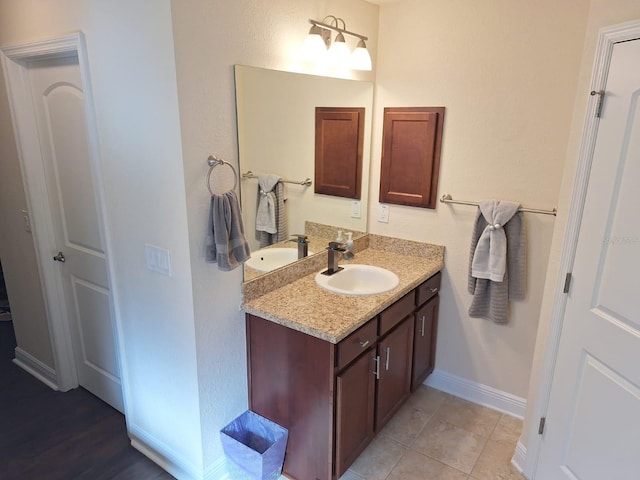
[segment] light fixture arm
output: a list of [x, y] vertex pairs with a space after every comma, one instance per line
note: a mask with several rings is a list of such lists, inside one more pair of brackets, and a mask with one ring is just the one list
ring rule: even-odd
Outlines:
[[[346, 26], [344, 20], [335, 17], [331, 15], [324, 18], [322, 22], [311, 19], [308, 20], [312, 25], [331, 30], [341, 33], [356, 37], [362, 40], [368, 41], [368, 37], [346, 30]], [[334, 19], [335, 25], [331, 25], [323, 22], [328, 18]], [[344, 28], [340, 28], [337, 26], [339, 21], [341, 21]]]

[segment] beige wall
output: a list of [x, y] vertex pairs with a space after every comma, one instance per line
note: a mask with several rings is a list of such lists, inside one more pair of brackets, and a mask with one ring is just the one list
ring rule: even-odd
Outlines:
[[526, 206], [549, 209], [556, 205], [564, 161], [588, 5], [584, 2], [547, 0], [536, 2], [493, 1], [490, 6], [482, 2], [430, 2], [408, 0], [381, 5], [374, 144], [372, 166], [370, 232], [446, 245], [446, 254], [441, 301], [436, 368], [470, 381], [486, 385], [526, 399], [540, 306], [554, 221], [552, 216], [525, 214], [528, 242], [528, 284], [526, 300], [511, 304], [510, 323], [498, 326], [487, 320], [471, 318], [466, 314], [472, 298], [466, 290], [470, 238], [475, 209], [470, 207], [438, 205], [436, 211], [391, 205], [389, 224], [377, 223], [382, 116], [383, 107], [408, 106], [446, 106], [439, 190], [439, 195], [450, 193], [454, 198], [472, 200], [494, 198], [517, 201]]
[[[239, 311], [242, 271], [220, 272], [215, 265], [205, 263], [203, 255], [206, 221], [209, 210], [209, 196], [204, 182], [207, 171], [206, 158], [211, 152], [237, 165], [237, 151], [234, 76], [233, 65], [240, 64], [282, 70], [299, 70], [294, 58], [309, 29], [308, 18], [320, 19], [329, 14], [344, 18], [349, 30], [365, 34], [371, 38], [367, 45], [375, 57], [378, 7], [360, 0], [280, 0], [273, 2], [210, 0], [173, 0], [172, 7], [182, 134], [185, 182], [187, 195], [193, 288], [193, 303], [195, 308], [203, 443], [206, 465], [221, 454], [218, 430], [247, 407], [246, 362], [244, 331], [244, 315]], [[366, 72], [353, 77], [372, 81], [374, 72]]]
[[[592, 98], [588, 95], [595, 56], [595, 50], [600, 28], [628, 21], [640, 19], [640, 4], [635, 0], [591, 0], [580, 69], [580, 75], [576, 90], [577, 94], [574, 106], [567, 154], [564, 163], [564, 169], [559, 198], [559, 213], [553, 235], [551, 252], [546, 279], [531, 375], [529, 391], [529, 401], [521, 440], [525, 446], [537, 429], [538, 419], [533, 417], [535, 408], [541, 405], [536, 403], [540, 383], [547, 373], [542, 371], [544, 356], [547, 345], [553, 303], [555, 299], [554, 293], [557, 283], [566, 272], [559, 271], [564, 238], [568, 220], [567, 216], [574, 182], [587, 105]], [[527, 459], [527, 464], [531, 466], [531, 459]]]

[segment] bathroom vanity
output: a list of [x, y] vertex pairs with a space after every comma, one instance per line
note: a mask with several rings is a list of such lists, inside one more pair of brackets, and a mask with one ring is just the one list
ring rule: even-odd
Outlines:
[[327, 292], [315, 285], [312, 275], [307, 275], [245, 303], [247, 330], [249, 408], [289, 429], [289, 437], [283, 472], [290, 478], [300, 480], [333, 480], [341, 476], [400, 407], [412, 391], [420, 385], [433, 369], [434, 365], [440, 280], [444, 248], [429, 258], [369, 248], [357, 253], [355, 262], [381, 266], [397, 272], [401, 284], [391, 292], [379, 295], [352, 297]]

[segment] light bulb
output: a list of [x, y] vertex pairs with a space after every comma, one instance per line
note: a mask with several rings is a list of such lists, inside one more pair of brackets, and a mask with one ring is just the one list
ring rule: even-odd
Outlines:
[[344, 37], [342, 33], [338, 33], [334, 41], [331, 45], [328, 52], [329, 60], [330, 65], [336, 68], [341, 69], [348, 68], [349, 66], [351, 54], [349, 49], [345, 41]]
[[351, 68], [356, 70], [371, 71], [372, 69], [372, 61], [369, 53], [366, 47], [365, 41], [361, 39], [358, 44], [356, 48], [353, 52], [351, 56]]
[[301, 57], [303, 61], [310, 62], [319, 62], [324, 58], [327, 52], [327, 48], [324, 40], [322, 37], [322, 31], [317, 25], [313, 25], [304, 41], [301, 52]]

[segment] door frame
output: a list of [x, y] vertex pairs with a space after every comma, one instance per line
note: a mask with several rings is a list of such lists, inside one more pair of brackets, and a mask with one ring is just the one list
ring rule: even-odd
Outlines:
[[52, 217], [47, 193], [43, 158], [40, 148], [35, 111], [30, 91], [27, 62], [36, 59], [54, 59], [77, 55], [82, 84], [89, 151], [101, 239], [105, 252], [110, 295], [110, 309], [114, 327], [114, 339], [121, 386], [124, 391], [123, 371], [121, 358], [122, 346], [113, 285], [113, 266], [109, 252], [110, 243], [106, 228], [106, 214], [100, 161], [97, 125], [93, 102], [85, 40], [82, 31], [46, 40], [0, 48], [0, 54], [8, 93], [10, 110], [21, 171], [31, 223], [41, 285], [44, 295], [47, 318], [55, 366], [55, 378], [36, 375], [52, 388], [65, 391], [79, 386], [70, 323], [61, 275], [51, 259], [58, 249], [55, 239]]
[[[592, 95], [588, 103], [568, 214], [566, 232], [563, 243], [559, 269], [554, 292], [554, 298], [540, 376], [537, 393], [533, 401], [532, 426], [540, 417], [545, 417], [548, 408], [567, 301], [567, 295], [563, 292], [566, 274], [572, 271], [575, 257], [595, 146], [597, 138], [599, 119], [596, 115], [598, 104], [598, 95]], [[590, 86], [590, 91], [599, 91], [605, 88], [614, 44], [626, 41], [640, 39], [640, 20], [600, 28]], [[531, 428], [529, 434], [523, 472], [529, 478], [535, 478], [542, 442], [542, 436], [538, 434], [538, 428]]]

